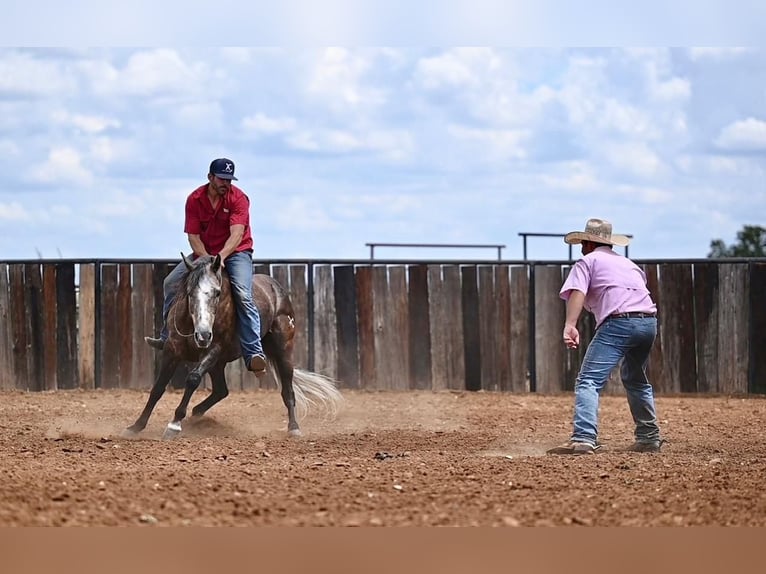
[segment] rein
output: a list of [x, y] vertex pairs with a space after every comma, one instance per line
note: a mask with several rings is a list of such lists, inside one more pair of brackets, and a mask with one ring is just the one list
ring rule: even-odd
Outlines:
[[[194, 334], [194, 332], [187, 334], [182, 333], [177, 326], [176, 319], [176, 306], [174, 305], [172, 309], [173, 317], [173, 325], [175, 332], [179, 335], [183, 337], [192, 337]], [[187, 304], [188, 306], [188, 301]]]

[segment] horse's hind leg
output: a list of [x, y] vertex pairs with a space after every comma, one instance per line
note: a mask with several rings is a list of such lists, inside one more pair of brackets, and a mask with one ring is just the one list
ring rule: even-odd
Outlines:
[[161, 361], [160, 372], [151, 390], [146, 405], [138, 418], [133, 425], [127, 428], [124, 434], [128, 436], [142, 431], [146, 426], [153, 410], [157, 403], [164, 393], [167, 386], [179, 362], [179, 360], [168, 353], [163, 352]]
[[224, 371], [226, 364], [218, 363], [211, 369], [209, 373], [211, 377], [212, 385], [212, 389], [209, 396], [195, 406], [192, 410], [192, 416], [202, 416], [213, 406], [228, 396], [229, 392]]
[[280, 382], [281, 390], [281, 395], [288, 414], [288, 433], [293, 436], [302, 436], [297, 419], [296, 412], [296, 402], [293, 385], [294, 368], [291, 361], [287, 357], [284, 348], [280, 348], [278, 351], [270, 355], [275, 365]]

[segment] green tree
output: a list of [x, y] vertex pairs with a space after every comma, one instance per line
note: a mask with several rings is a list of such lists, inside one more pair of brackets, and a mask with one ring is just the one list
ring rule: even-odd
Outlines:
[[727, 247], [722, 239], [711, 240], [709, 258], [750, 257], [766, 257], [766, 228], [760, 226], [748, 225], [744, 225], [742, 230], [737, 233], [737, 243], [731, 245]]

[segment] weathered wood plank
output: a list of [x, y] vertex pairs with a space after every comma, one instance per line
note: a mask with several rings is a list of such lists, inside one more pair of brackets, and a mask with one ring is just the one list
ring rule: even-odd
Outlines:
[[9, 268], [10, 296], [10, 308], [12, 320], [13, 364], [15, 387], [20, 390], [28, 390], [29, 380], [29, 371], [27, 359], [28, 352], [27, 311], [25, 300], [24, 273], [24, 264], [11, 264]]
[[431, 375], [431, 349], [430, 320], [428, 290], [428, 267], [424, 265], [409, 265], [408, 270], [408, 312], [409, 356], [410, 360], [409, 379], [409, 388], [422, 390], [431, 389], [432, 382]]
[[99, 333], [100, 344], [98, 348], [100, 357], [97, 357], [97, 367], [99, 371], [97, 378], [101, 388], [112, 389], [119, 387], [119, 354], [120, 336], [118, 322], [117, 294], [118, 288], [118, 266], [114, 264], [101, 264], [101, 285], [99, 301], [100, 328]]
[[272, 277], [289, 295], [290, 289], [289, 267], [286, 265], [272, 265]]
[[748, 389], [748, 364], [749, 350], [748, 331], [749, 327], [748, 312], [749, 291], [748, 286], [748, 266], [745, 262], [735, 264], [719, 264], [719, 314], [718, 365], [719, 382], [718, 391], [724, 393], [746, 393]]
[[153, 364], [156, 351], [149, 347], [144, 341], [145, 336], [156, 336], [154, 325], [154, 307], [153, 270], [151, 264], [135, 264], [133, 268], [133, 284], [131, 306], [131, 327], [133, 344], [132, 349], [132, 356], [131, 377], [127, 387], [135, 389], [150, 389], [153, 383]]
[[481, 355], [482, 351], [479, 312], [479, 301], [477, 271], [476, 265], [463, 265], [461, 269], [461, 295], [463, 327], [463, 343], [465, 367], [465, 389], [475, 391], [482, 389], [482, 370]]
[[766, 263], [752, 263], [750, 267], [749, 288], [749, 316], [750, 320], [749, 357], [749, 384], [748, 389], [750, 393], [766, 394], [766, 296]]
[[524, 266], [515, 266], [511, 268], [510, 303], [511, 314], [510, 325], [510, 386], [507, 390], [517, 393], [530, 392], [529, 371], [529, 336], [529, 281], [528, 268]]
[[78, 366], [78, 318], [75, 267], [73, 263], [57, 263], [56, 268], [56, 290], [57, 320], [56, 324], [57, 336], [57, 389], [74, 389], [79, 387]]
[[87, 389], [94, 389], [96, 377], [96, 354], [95, 350], [96, 336], [96, 273], [97, 269], [95, 264], [79, 264], [78, 315], [78, 375], [80, 387]]
[[293, 349], [293, 361], [295, 366], [304, 369], [308, 369], [308, 327], [309, 321], [307, 305], [308, 297], [308, 291], [306, 273], [306, 266], [302, 265], [291, 265], [289, 268], [289, 292], [295, 317], [295, 335]]
[[436, 326], [437, 330], [445, 331], [447, 355], [445, 359], [446, 363], [447, 388], [454, 390], [466, 390], [466, 370], [463, 297], [462, 292], [460, 267], [456, 265], [445, 265], [442, 270], [443, 280], [442, 294], [445, 313], [443, 322]]
[[386, 266], [374, 266], [372, 271], [373, 301], [374, 335], [375, 378], [376, 389], [387, 390], [395, 388], [395, 379], [396, 375], [390, 367], [389, 362], [394, 352], [393, 339], [391, 332], [393, 327], [388, 321], [390, 317], [387, 312], [390, 301], [390, 297], [388, 285], [388, 271]]
[[130, 264], [120, 264], [118, 268], [119, 277], [117, 297], [117, 308], [118, 378], [118, 387], [123, 388], [130, 388], [133, 383], [133, 341], [131, 292], [132, 288], [132, 272]]
[[332, 265], [316, 265], [315, 270], [314, 297], [315, 319], [314, 327], [315, 337], [315, 371], [335, 379], [338, 375], [337, 366], [337, 346], [336, 317], [332, 269]]
[[366, 389], [372, 389], [377, 388], [375, 368], [375, 342], [373, 281], [372, 266], [357, 266], [355, 275], [357, 310], [357, 318], [359, 342], [360, 387]]
[[659, 318], [663, 335], [662, 349], [666, 376], [665, 383], [670, 385], [659, 388], [662, 393], [696, 392], [697, 375], [695, 349], [693, 288], [692, 281], [692, 269], [690, 264], [662, 264], [659, 269], [661, 298], [664, 303]]
[[490, 334], [489, 342], [495, 344], [496, 377], [495, 390], [508, 391], [512, 389], [511, 372], [511, 296], [509, 267], [505, 265], [496, 265], [493, 269], [495, 296], [495, 315], [491, 319], [492, 327]]
[[360, 387], [359, 363], [359, 346], [357, 326], [356, 287], [353, 265], [339, 265], [334, 267], [334, 294], [337, 322], [337, 338], [338, 374], [339, 384], [344, 387], [356, 389]]
[[664, 304], [660, 287], [659, 270], [659, 265], [655, 264], [652, 264], [643, 266], [647, 279], [647, 287], [653, 300], [657, 306], [658, 310], [657, 335], [650, 354], [647, 369], [647, 376], [656, 394], [663, 390], [672, 386], [668, 379], [669, 375], [665, 366], [664, 349], [664, 333], [662, 316], [663, 314]]
[[497, 320], [496, 313], [496, 298], [494, 282], [494, 266], [482, 265], [478, 267], [479, 322], [481, 378], [481, 389], [495, 391], [499, 389], [499, 384], [497, 370], [497, 342], [499, 338], [496, 331]]
[[42, 321], [43, 385], [43, 390], [57, 390], [57, 321], [56, 288], [56, 264], [44, 264], [42, 271]]
[[566, 350], [563, 344], [561, 335], [565, 319], [565, 302], [558, 296], [562, 283], [562, 271], [559, 266], [551, 265], [537, 265], [535, 269], [535, 346], [536, 368], [536, 393], [555, 393], [563, 391], [565, 387], [565, 363], [564, 358]]
[[9, 267], [7, 263], [0, 263], [0, 390], [9, 390], [15, 388], [13, 364], [13, 348], [12, 327], [11, 323], [12, 319], [8, 273]]
[[[152, 288], [154, 305], [153, 312], [154, 325], [152, 337], [159, 337], [163, 326], [164, 280], [170, 272], [176, 265], [176, 263], [153, 263], [152, 284]], [[154, 353], [153, 358], [153, 381], [156, 379], [159, 373], [161, 353]]]
[[25, 297], [25, 303], [27, 310], [28, 347], [27, 352], [27, 362], [29, 375], [28, 390], [35, 391], [45, 390], [44, 372], [43, 327], [44, 329], [42, 282], [40, 265], [36, 263], [30, 263], [24, 265]]
[[450, 353], [449, 348], [449, 322], [442, 271], [442, 267], [438, 265], [429, 265], [428, 270], [429, 325], [431, 344], [431, 389], [436, 390], [447, 389], [449, 376], [448, 362]]
[[695, 331], [695, 338], [698, 373], [698, 381], [697, 390], [701, 393], [716, 392], [718, 383], [718, 338], [719, 332], [718, 309], [719, 290], [718, 267], [717, 263], [698, 263], [693, 265], [694, 285]]
[[407, 287], [406, 270], [404, 266], [396, 265], [388, 268], [389, 292], [388, 303], [386, 307], [386, 325], [390, 327], [383, 334], [390, 339], [389, 347], [392, 353], [389, 358], [389, 368], [393, 376], [392, 381], [392, 388], [396, 390], [405, 390], [409, 388], [410, 359], [409, 354], [409, 333]]

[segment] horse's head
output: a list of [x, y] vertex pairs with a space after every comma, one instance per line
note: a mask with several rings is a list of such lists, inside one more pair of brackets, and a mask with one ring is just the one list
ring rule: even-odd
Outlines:
[[200, 348], [206, 348], [211, 345], [213, 337], [213, 328], [222, 285], [222, 263], [220, 255], [201, 257], [192, 262], [182, 254], [183, 260], [189, 271], [185, 284], [185, 291], [188, 301], [189, 312], [194, 326], [194, 342]]

